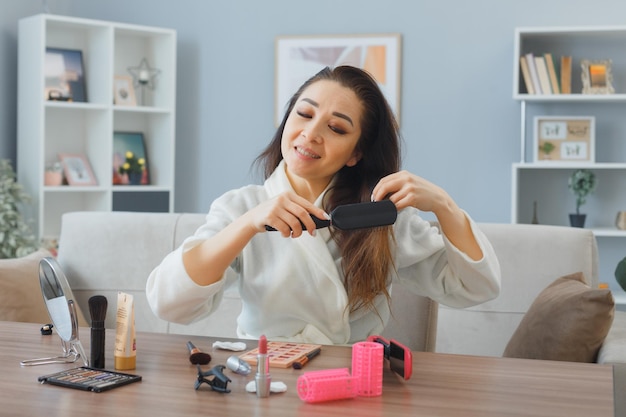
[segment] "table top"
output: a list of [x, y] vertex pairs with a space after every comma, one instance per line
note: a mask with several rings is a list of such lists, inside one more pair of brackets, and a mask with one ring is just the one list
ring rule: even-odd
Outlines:
[[[23, 416], [43, 415], [50, 416], [83, 415], [115, 416], [138, 415], [163, 416], [188, 416], [213, 415], [236, 416], [370, 416], [543, 416], [594, 417], [613, 416], [613, 368], [609, 365], [471, 356], [421, 352], [413, 352], [413, 377], [406, 382], [389, 370], [386, 363], [383, 378], [383, 393], [380, 397], [347, 399], [313, 404], [299, 400], [296, 387], [298, 377], [307, 371], [351, 367], [351, 348], [338, 346], [322, 346], [322, 353], [300, 370], [271, 368], [272, 380], [285, 382], [288, 391], [264, 398], [245, 392], [245, 385], [254, 378], [254, 371], [248, 376], [238, 375], [227, 369], [223, 371], [232, 381], [228, 385], [232, 393], [224, 394], [213, 391], [205, 383], [199, 391], [193, 388], [198, 375], [196, 367], [190, 363], [186, 343], [189, 339], [200, 349], [212, 355], [212, 362], [202, 368], [206, 371], [217, 364], [224, 364], [232, 352], [211, 348], [216, 338], [140, 332], [137, 336], [137, 368], [126, 372], [142, 375], [142, 381], [101, 393], [95, 393], [38, 383], [37, 377], [82, 365], [82, 362], [25, 367], [19, 366], [22, 360], [61, 354], [61, 343], [57, 335], [41, 336], [38, 324], [0, 322], [0, 415]], [[114, 332], [108, 330], [106, 336], [106, 369], [113, 369]], [[85, 350], [89, 352], [89, 328], [80, 328], [80, 337]], [[249, 350], [257, 347], [257, 341], [245, 341]]]

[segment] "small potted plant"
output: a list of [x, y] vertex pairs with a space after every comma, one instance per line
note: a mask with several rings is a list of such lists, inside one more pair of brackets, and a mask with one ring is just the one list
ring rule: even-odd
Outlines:
[[125, 155], [125, 161], [119, 168], [119, 173], [122, 175], [127, 175], [129, 184], [134, 185], [141, 184], [141, 180], [145, 169], [145, 158], [137, 158], [132, 151], [127, 151]]
[[555, 145], [550, 142], [545, 141], [539, 148], [539, 150], [543, 152], [545, 159], [550, 159], [550, 153], [555, 149]]
[[586, 203], [587, 196], [595, 190], [596, 184], [596, 176], [591, 170], [585, 169], [578, 169], [572, 173], [569, 179], [568, 186], [572, 191], [576, 197], [576, 213], [569, 215], [571, 227], [584, 227], [586, 216], [586, 214], [580, 214], [580, 207]]

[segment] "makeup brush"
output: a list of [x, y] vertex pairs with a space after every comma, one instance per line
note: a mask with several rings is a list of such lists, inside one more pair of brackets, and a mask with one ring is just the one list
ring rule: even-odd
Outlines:
[[191, 341], [187, 341], [187, 346], [190, 354], [189, 359], [192, 364], [200, 365], [204, 365], [208, 364], [211, 360], [210, 354], [200, 351]]
[[105, 368], [105, 329], [104, 325], [108, 304], [106, 297], [101, 295], [96, 295], [89, 298], [88, 302], [91, 319], [91, 367], [101, 369]]

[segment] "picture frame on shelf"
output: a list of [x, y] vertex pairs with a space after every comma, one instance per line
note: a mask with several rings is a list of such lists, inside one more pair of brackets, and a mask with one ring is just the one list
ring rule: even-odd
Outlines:
[[[114, 185], [150, 185], [150, 169], [148, 156], [143, 132], [131, 132], [115, 131], [113, 137], [112, 183]], [[129, 162], [129, 167], [124, 168], [124, 162]], [[128, 155], [129, 151], [133, 155]], [[140, 165], [143, 169], [139, 169]]]
[[133, 82], [130, 76], [122, 75], [116, 75], [114, 78], [114, 104], [122, 106], [136, 106], [137, 104], [136, 97], [133, 85]]
[[547, 163], [577, 163], [584, 162], [591, 163], [595, 162], [595, 117], [591, 116], [537, 116], [533, 118], [534, 146], [534, 162]]
[[326, 67], [334, 67], [342, 65], [352, 65], [368, 71], [374, 78], [383, 92], [394, 114], [399, 122], [400, 110], [401, 48], [401, 35], [397, 33], [385, 34], [326, 35], [316, 36], [277, 36], [275, 43], [275, 91], [275, 122], [277, 127], [280, 123], [289, 99], [306, 80]]
[[88, 159], [84, 154], [60, 153], [58, 156], [61, 163], [66, 181], [71, 186], [84, 186], [97, 185], [97, 181]]
[[613, 94], [615, 91], [613, 85], [612, 60], [591, 60], [583, 59], [581, 62], [581, 78], [583, 87], [582, 94]]
[[83, 56], [81, 50], [47, 47], [45, 56], [44, 67], [45, 80], [44, 99], [50, 101], [60, 101], [83, 102], [87, 102], [87, 92], [85, 80], [85, 73], [83, 63]]

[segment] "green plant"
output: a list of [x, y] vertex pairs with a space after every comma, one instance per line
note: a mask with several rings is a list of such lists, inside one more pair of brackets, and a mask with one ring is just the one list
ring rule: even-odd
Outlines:
[[550, 154], [555, 148], [555, 145], [550, 142], [544, 142], [539, 148], [546, 156]]
[[145, 168], [145, 158], [139, 158], [135, 157], [134, 153], [128, 150], [125, 154], [125, 161], [119, 168], [119, 174], [142, 173]]
[[33, 252], [37, 249], [35, 237], [32, 233], [30, 228], [24, 220], [19, 210], [20, 205], [30, 201], [30, 197], [23, 190], [20, 184], [16, 183], [16, 176], [10, 161], [3, 158], [0, 162], [0, 258], [14, 258], [21, 257]]
[[568, 186], [576, 196], [576, 214], [580, 214], [580, 207], [586, 203], [587, 196], [595, 190], [596, 184], [596, 177], [594, 173], [587, 169], [579, 169], [572, 173], [569, 179]]

